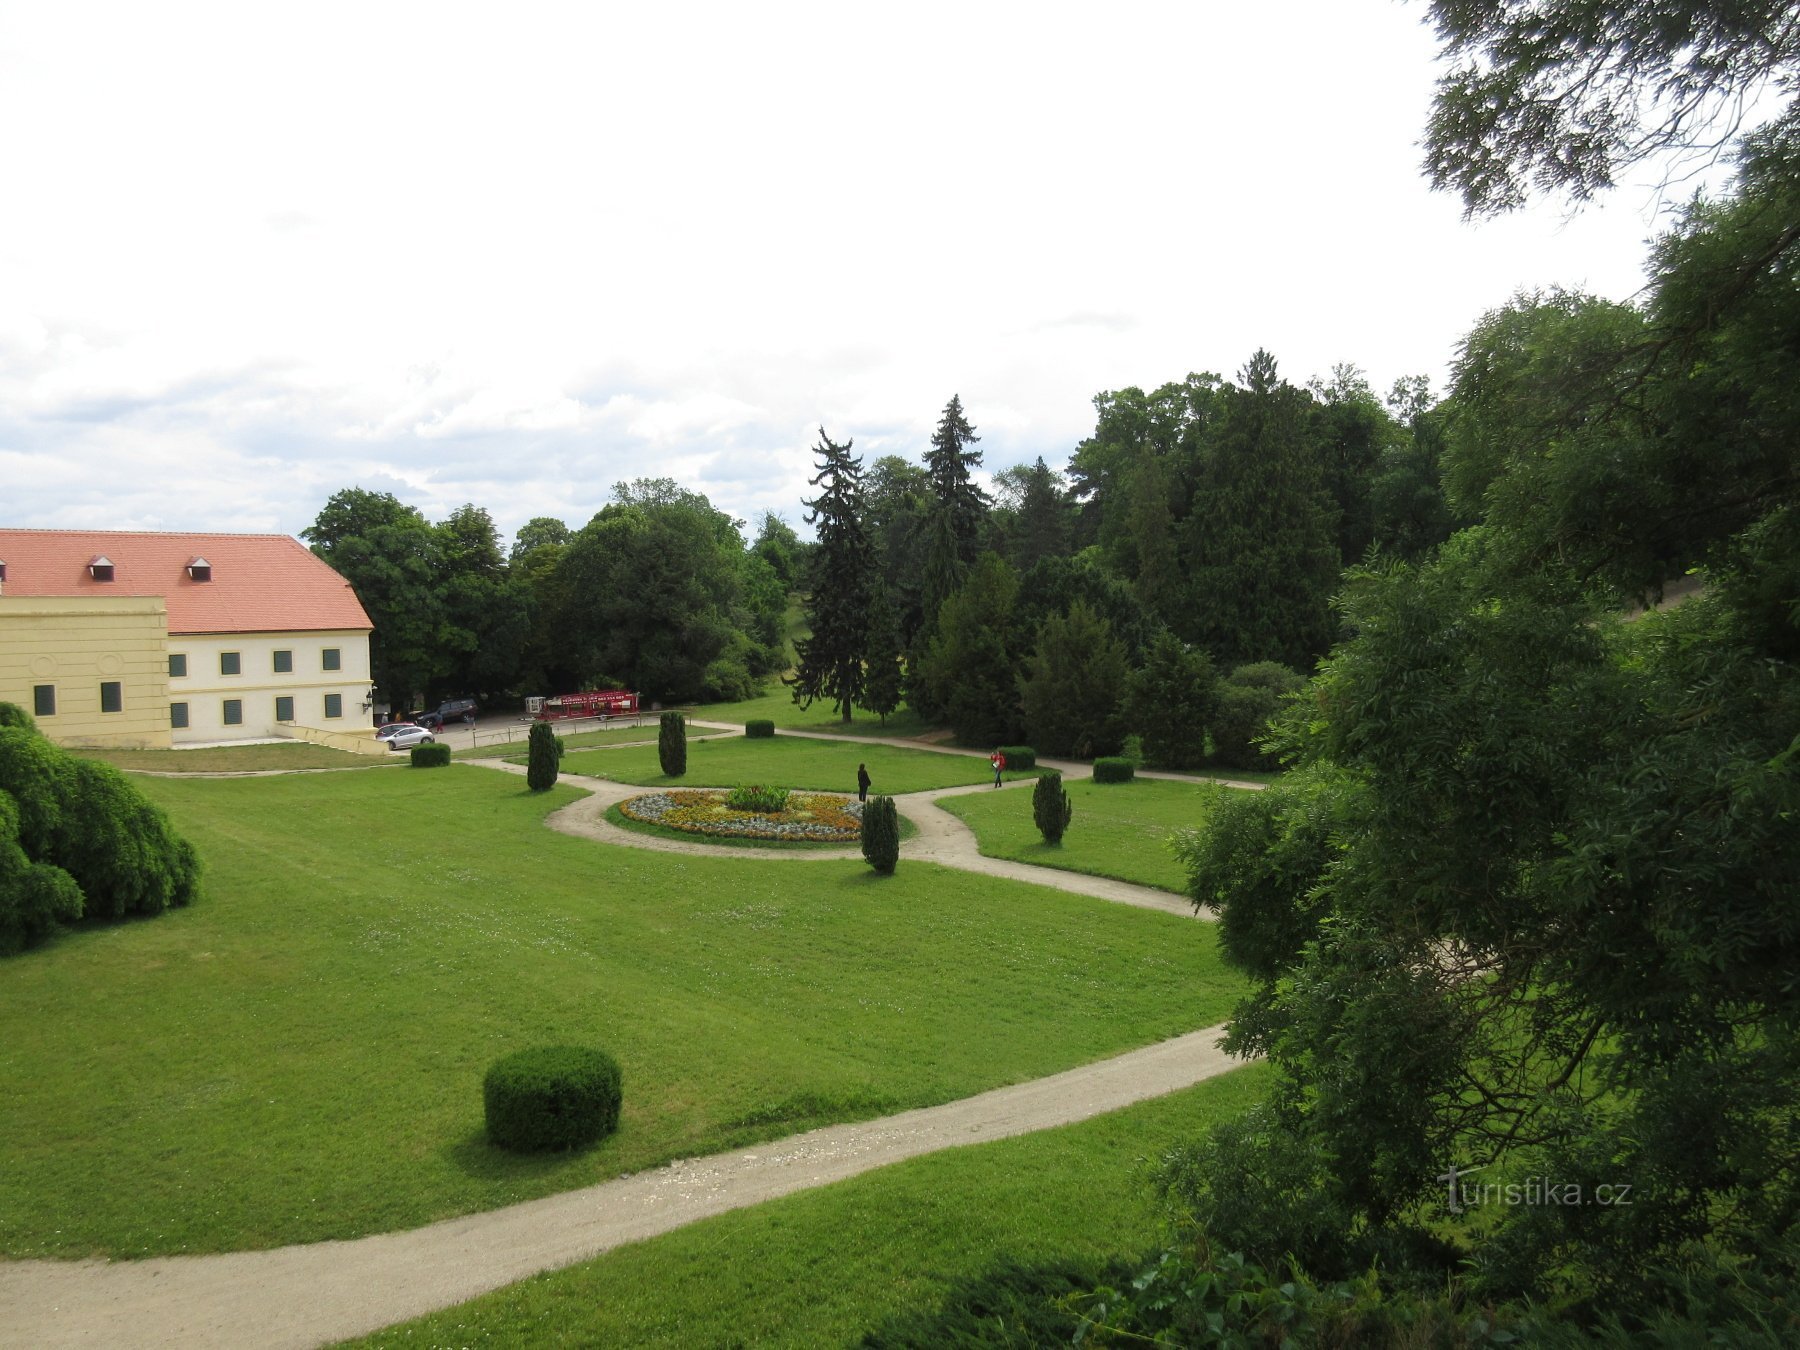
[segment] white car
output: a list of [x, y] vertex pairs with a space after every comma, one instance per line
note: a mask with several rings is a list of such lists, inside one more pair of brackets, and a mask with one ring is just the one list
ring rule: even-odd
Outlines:
[[429, 744], [434, 742], [434, 737], [427, 728], [410, 723], [397, 723], [383, 726], [376, 732], [377, 738], [385, 743], [391, 751], [408, 749], [421, 744]]

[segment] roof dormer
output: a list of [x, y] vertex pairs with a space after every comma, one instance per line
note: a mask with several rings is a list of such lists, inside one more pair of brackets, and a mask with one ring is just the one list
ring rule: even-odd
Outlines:
[[186, 570], [190, 578], [196, 582], [210, 582], [212, 578], [212, 566], [204, 557], [196, 555], [187, 565]]
[[103, 554], [94, 557], [88, 565], [88, 570], [92, 579], [98, 582], [113, 582], [115, 578], [115, 570], [113, 562]]

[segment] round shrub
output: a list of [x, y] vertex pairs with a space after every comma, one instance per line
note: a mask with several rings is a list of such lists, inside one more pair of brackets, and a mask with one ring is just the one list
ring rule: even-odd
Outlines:
[[745, 727], [746, 738], [771, 738], [775, 736], [775, 723], [769, 719], [754, 719], [746, 722]]
[[434, 742], [411, 747], [411, 767], [436, 767], [447, 766], [451, 761], [451, 746], [440, 742]]
[[1036, 751], [1034, 747], [1019, 745], [999, 746], [1000, 751], [1005, 757], [1007, 771], [1029, 771], [1037, 767]]
[[1121, 757], [1107, 757], [1098, 759], [1094, 763], [1093, 779], [1096, 783], [1105, 784], [1130, 782], [1134, 778], [1135, 768], [1129, 759]]
[[1047, 843], [1059, 844], [1072, 818], [1072, 802], [1063, 786], [1061, 774], [1053, 772], [1039, 777], [1033, 789], [1033, 813], [1035, 823]]
[[616, 1061], [603, 1050], [572, 1046], [540, 1046], [521, 1050], [500, 1059], [489, 1069], [484, 1081], [485, 1122], [491, 1143], [521, 1153], [582, 1148], [617, 1129], [622, 1098], [620, 1069]]
[[0, 727], [10, 727], [30, 731], [36, 731], [35, 722], [31, 715], [18, 705], [0, 700]]
[[679, 777], [685, 774], [687, 754], [685, 719], [680, 712], [664, 712], [661, 716], [659, 726], [658, 749], [659, 761], [664, 777]]
[[529, 732], [528, 745], [527, 783], [530, 790], [536, 792], [545, 791], [554, 786], [558, 777], [561, 742], [547, 722], [534, 722]]
[[873, 869], [882, 874], [891, 874], [896, 868], [899, 852], [899, 819], [893, 798], [877, 795], [864, 804], [862, 816], [862, 850], [864, 858]]

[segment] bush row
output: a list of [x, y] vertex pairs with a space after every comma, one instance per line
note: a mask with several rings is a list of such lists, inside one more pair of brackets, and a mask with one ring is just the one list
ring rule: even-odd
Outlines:
[[447, 766], [451, 761], [452, 755], [451, 746], [440, 741], [412, 746], [410, 763], [412, 767], [436, 767]]

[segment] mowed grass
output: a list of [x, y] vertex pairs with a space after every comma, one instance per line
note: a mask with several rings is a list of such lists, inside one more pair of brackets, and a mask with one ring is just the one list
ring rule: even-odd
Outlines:
[[[564, 735], [553, 721], [550, 725], [562, 738], [567, 749], [626, 744], [637, 742], [656, 743], [660, 728], [654, 717], [650, 717], [640, 725], [610, 726], [603, 729]], [[528, 751], [528, 729], [520, 728], [515, 738], [509, 741], [486, 741], [472, 748], [456, 747], [455, 757], [460, 759], [483, 758], [518, 758], [522, 763]], [[688, 736], [706, 735], [704, 729], [689, 727]], [[484, 731], [484, 735], [497, 733]]]
[[[197, 846], [207, 868], [200, 902], [156, 919], [74, 932], [0, 966], [0, 1139], [0, 1251], [10, 1255], [144, 1254], [259, 1247], [414, 1226], [813, 1126], [943, 1101], [1070, 1067], [1222, 1019], [1242, 989], [1219, 963], [1210, 925], [919, 864], [882, 879], [857, 860], [754, 863], [630, 850], [562, 836], [541, 821], [576, 792], [528, 793], [517, 778], [472, 766], [436, 770], [219, 780], [139, 780]], [[623, 1063], [626, 1107], [619, 1134], [576, 1155], [516, 1159], [484, 1142], [481, 1076], [501, 1053], [543, 1041], [605, 1046]]]
[[955, 1283], [978, 1276], [1006, 1257], [1025, 1263], [1141, 1256], [1161, 1239], [1159, 1216], [1148, 1186], [1146, 1160], [1249, 1107], [1266, 1090], [1266, 1069], [1254, 1064], [1174, 1094], [1071, 1126], [927, 1156], [695, 1224], [556, 1273], [537, 1276], [441, 1313], [391, 1327], [354, 1345], [369, 1347], [436, 1345], [503, 1347], [553, 1344], [646, 1347], [850, 1345], [901, 1309], [933, 1307]]
[[173, 749], [71, 749], [71, 753], [109, 763], [126, 770], [168, 773], [195, 773], [240, 772], [321, 768], [365, 768], [404, 763], [406, 757], [364, 755], [303, 742], [276, 743]]
[[[561, 767], [565, 772], [598, 776], [619, 782], [650, 787], [726, 787], [754, 783], [823, 791], [856, 792], [858, 763], [867, 763], [874, 794], [894, 795], [992, 780], [992, 771], [984, 757], [873, 745], [778, 736], [771, 738], [730, 737], [689, 742], [685, 775], [677, 779], [663, 776], [655, 745], [566, 754]], [[1009, 779], [1037, 777], [1035, 772], [1008, 775]]]
[[1023, 789], [941, 798], [937, 804], [959, 817], [973, 830], [983, 855], [1114, 878], [1177, 892], [1185, 892], [1186, 876], [1168, 844], [1172, 833], [1204, 825], [1217, 794], [1238, 789], [1136, 778], [1125, 784], [1096, 784], [1089, 779], [1064, 783], [1074, 809], [1069, 827], [1060, 845], [1046, 845], [1033, 820], [1031, 791]]

